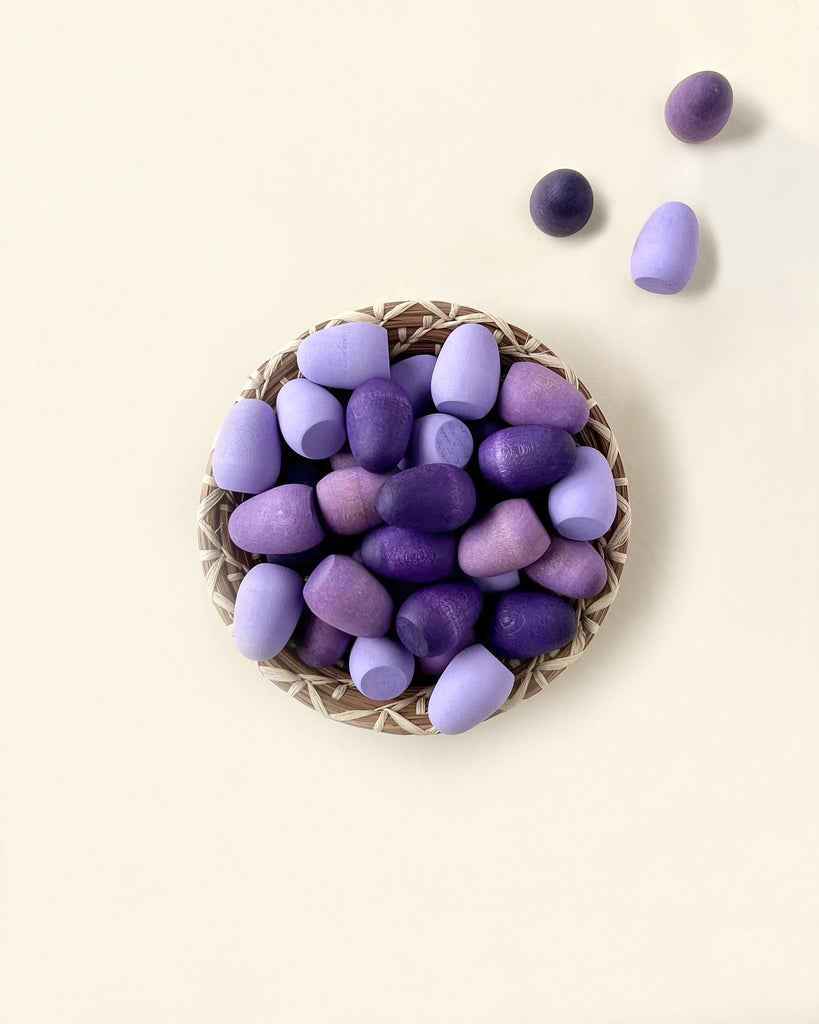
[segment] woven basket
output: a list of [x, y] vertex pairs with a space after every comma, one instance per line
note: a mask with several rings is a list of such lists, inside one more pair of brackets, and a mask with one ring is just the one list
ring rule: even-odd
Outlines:
[[[616, 440], [601, 411], [581, 381], [554, 353], [526, 332], [498, 318], [470, 308], [444, 302], [408, 301], [387, 303], [345, 314], [316, 326], [265, 362], [247, 381], [240, 397], [261, 399], [273, 405], [281, 385], [298, 374], [295, 352], [301, 339], [323, 327], [351, 321], [376, 322], [387, 327], [392, 358], [408, 353], [436, 353], [450, 332], [461, 323], [482, 323], [495, 332], [504, 368], [521, 359], [534, 360], [562, 374], [588, 397], [591, 419], [580, 435], [581, 443], [600, 449], [612, 467], [616, 483], [618, 509], [612, 529], [596, 543], [608, 567], [608, 580], [604, 591], [592, 600], [574, 602], [578, 611], [578, 630], [572, 642], [560, 651], [523, 662], [509, 662], [515, 673], [514, 689], [499, 713], [506, 711], [536, 693], [580, 656], [598, 630], [616, 596], [626, 557], [631, 518], [627, 482]], [[318, 674], [299, 660], [291, 643], [279, 655], [259, 665], [262, 674], [291, 696], [335, 721], [385, 732], [405, 734], [436, 734], [426, 712], [431, 687], [412, 687], [399, 698], [382, 704], [364, 697], [351, 683], [348, 673], [335, 665]], [[239, 582], [257, 559], [232, 545], [226, 523], [236, 504], [236, 494], [218, 488], [211, 474], [212, 450], [207, 462], [198, 512], [198, 543], [208, 592], [222, 620], [232, 628], [234, 602]]]

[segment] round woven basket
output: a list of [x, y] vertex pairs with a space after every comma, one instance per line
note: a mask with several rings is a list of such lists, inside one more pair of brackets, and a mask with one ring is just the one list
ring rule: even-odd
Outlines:
[[[274, 406], [277, 393], [286, 381], [298, 375], [296, 349], [303, 338], [321, 328], [344, 322], [361, 321], [382, 324], [388, 331], [392, 358], [411, 352], [436, 354], [449, 333], [461, 323], [480, 323], [492, 330], [498, 342], [502, 365], [507, 369], [514, 360], [534, 360], [561, 374], [587, 396], [591, 417], [580, 435], [581, 443], [599, 449], [611, 464], [617, 490], [617, 515], [609, 532], [595, 544], [606, 562], [609, 577], [604, 591], [593, 599], [576, 601], [579, 627], [571, 644], [556, 652], [523, 662], [509, 662], [516, 675], [512, 694], [497, 714], [506, 711], [543, 689], [552, 679], [579, 658], [597, 632], [617, 594], [626, 557], [631, 517], [626, 476], [614, 435], [601, 410], [581, 381], [555, 354], [528, 333], [489, 314], [447, 302], [407, 301], [382, 304], [345, 314], [312, 327], [290, 345], [276, 353], [247, 380], [240, 398], [259, 398]], [[426, 712], [431, 686], [412, 687], [399, 698], [382, 704], [364, 697], [351, 683], [348, 672], [335, 665], [318, 674], [299, 660], [291, 643], [275, 659], [259, 664], [262, 674], [291, 696], [332, 720], [379, 731], [401, 734], [436, 734]], [[237, 502], [235, 493], [218, 488], [211, 474], [212, 450], [208, 457], [198, 512], [198, 541], [207, 590], [222, 620], [232, 629], [235, 596], [241, 579], [258, 559], [236, 547], [228, 536], [227, 521]]]

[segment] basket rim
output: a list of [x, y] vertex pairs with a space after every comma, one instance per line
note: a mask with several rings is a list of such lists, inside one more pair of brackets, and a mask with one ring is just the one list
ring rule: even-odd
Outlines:
[[[511, 709], [538, 692], [581, 656], [599, 629], [617, 595], [627, 555], [631, 521], [628, 482], [616, 438], [596, 400], [575, 373], [551, 349], [523, 329], [473, 307], [448, 302], [425, 300], [401, 300], [376, 304], [321, 321], [301, 333], [293, 342], [278, 349], [247, 379], [237, 401], [253, 396], [272, 403], [283, 382], [299, 374], [294, 355], [301, 341], [318, 330], [341, 323], [370, 322], [383, 324], [389, 332], [391, 360], [420, 348], [439, 348], [444, 336], [462, 323], [479, 323], [491, 328], [498, 342], [502, 361], [533, 360], [558, 372], [583, 393], [590, 407], [590, 421], [580, 434], [581, 443], [593, 445], [606, 456], [615, 477], [618, 507], [613, 527], [595, 544], [606, 562], [608, 582], [601, 594], [588, 601], [572, 601], [578, 612], [578, 629], [574, 640], [560, 651], [522, 662], [508, 662], [516, 674], [512, 694], [496, 715]], [[318, 673], [300, 662], [289, 644], [276, 658], [258, 664], [263, 676], [307, 706], [333, 720], [381, 732], [418, 735], [437, 734], [425, 713], [431, 686], [413, 687], [395, 701], [379, 702], [368, 700], [352, 685], [347, 672], [335, 667]], [[212, 445], [203, 478], [197, 515], [197, 539], [207, 591], [218, 613], [230, 631], [236, 590], [244, 574], [259, 558], [235, 548], [227, 535], [226, 521], [236, 502], [235, 495], [217, 487], [211, 473]]]

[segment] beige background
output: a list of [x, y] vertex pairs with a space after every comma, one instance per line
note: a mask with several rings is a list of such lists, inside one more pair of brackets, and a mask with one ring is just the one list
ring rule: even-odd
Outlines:
[[[819, 1020], [816, 582], [818, 321], [819, 9], [814, 2], [454, 2], [40, 2], [11, 0], [0, 14], [2, 257], [4, 639], [2, 735], [2, 1012], [9, 1024], [274, 1021], [802, 1024]], [[325, 722], [268, 685], [235, 652], [204, 592], [192, 528], [204, 458], [221, 418], [250, 370], [310, 323], [375, 300], [439, 297], [495, 311], [550, 343], [588, 382], [617, 430], [631, 480], [636, 527], [620, 600], [584, 660], [522, 709], [457, 740], [379, 736]], [[670, 198], [689, 202], [701, 217], [704, 245], [694, 284], [676, 299], [646, 295], [629, 283], [629, 250], [646, 215]], [[720, 140], [686, 148], [664, 130], [661, 106], [677, 79], [712, 66], [735, 84], [736, 116]], [[527, 218], [530, 186], [549, 168], [579, 167], [595, 185], [600, 213], [585, 233], [563, 242], [540, 235]]]

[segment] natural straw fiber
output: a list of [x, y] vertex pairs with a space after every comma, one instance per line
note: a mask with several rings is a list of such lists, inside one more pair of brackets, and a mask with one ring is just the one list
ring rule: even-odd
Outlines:
[[[261, 399], [273, 405], [281, 385], [298, 374], [295, 352], [301, 339], [321, 328], [344, 322], [359, 321], [381, 323], [388, 329], [392, 359], [408, 353], [436, 353], [451, 331], [461, 323], [482, 323], [494, 332], [504, 368], [521, 359], [534, 360], [560, 373], [588, 398], [591, 419], [580, 435], [580, 443], [600, 449], [612, 467], [617, 489], [618, 510], [612, 529], [596, 544], [607, 565], [608, 581], [605, 590], [592, 600], [574, 602], [578, 610], [578, 630], [572, 642], [560, 651], [524, 662], [509, 662], [515, 673], [514, 689], [500, 712], [511, 709], [539, 691], [579, 657], [596, 634], [616, 596], [626, 557], [631, 518], [626, 475], [615, 438], [600, 408], [573, 372], [549, 349], [526, 332], [494, 316], [470, 308], [444, 302], [408, 301], [386, 303], [345, 314], [313, 327], [292, 344], [276, 353], [249, 378], [239, 397]], [[335, 721], [384, 732], [404, 734], [436, 734], [425, 712], [431, 687], [412, 687], [401, 698], [383, 703], [367, 699], [352, 685], [348, 673], [337, 666], [325, 669], [320, 675], [300, 662], [291, 643], [277, 658], [259, 665], [262, 674], [291, 696]], [[236, 494], [218, 488], [211, 474], [212, 450], [207, 462], [198, 512], [198, 541], [207, 590], [222, 620], [231, 628], [236, 592], [241, 579], [257, 559], [232, 545], [226, 523], [236, 504]]]

